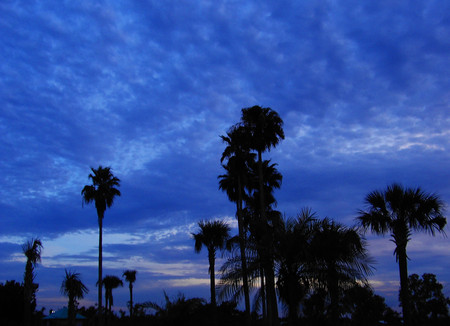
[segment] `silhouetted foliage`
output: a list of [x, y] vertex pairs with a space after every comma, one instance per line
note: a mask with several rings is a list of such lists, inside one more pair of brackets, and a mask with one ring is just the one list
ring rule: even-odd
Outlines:
[[[0, 283], [0, 324], [5, 326], [10, 325], [19, 325], [23, 322], [24, 302], [24, 285], [17, 282], [13, 280], [4, 283]], [[36, 306], [33, 307], [33, 311]]]
[[374, 294], [371, 288], [367, 285], [363, 286], [357, 284], [347, 289], [339, 294], [339, 299], [338, 310], [342, 317], [338, 320], [333, 320], [328, 317], [332, 314], [330, 297], [325, 288], [318, 288], [312, 292], [304, 302], [303, 309], [304, 317], [303, 319], [306, 325], [317, 325], [330, 326], [339, 325], [358, 326], [362, 325], [367, 326], [376, 326], [387, 325], [394, 326], [401, 325], [401, 319], [398, 313], [394, 311], [385, 304], [384, 298]]
[[378, 295], [374, 294], [372, 289], [368, 286], [355, 285], [354, 287], [348, 289], [344, 292], [343, 305], [344, 303], [343, 314], [349, 316], [350, 319], [348, 324], [357, 326], [362, 325], [370, 326], [387, 325], [401, 325], [401, 320], [400, 315], [385, 304], [385, 299]]
[[443, 287], [436, 279], [435, 274], [424, 273], [421, 278], [416, 274], [410, 275], [408, 279], [408, 288], [410, 299], [413, 324], [418, 326], [421, 325], [450, 325], [450, 320], [448, 307], [450, 304], [450, 298], [445, 296], [442, 291]]
[[328, 316], [329, 300], [327, 293], [324, 288], [318, 288], [310, 294], [307, 299], [304, 300], [303, 309], [303, 313], [305, 321], [310, 325], [327, 325], [331, 323], [327, 317]]
[[77, 299], [81, 299], [85, 297], [83, 296], [88, 293], [88, 289], [82, 282], [79, 277], [81, 275], [78, 273], [72, 272], [65, 270], [65, 276], [61, 285], [61, 293], [67, 296], [69, 300], [68, 303], [68, 314], [69, 326], [74, 324], [78, 305]]
[[311, 275], [308, 269], [309, 262], [311, 261], [310, 252], [310, 244], [314, 234], [316, 221], [315, 214], [308, 209], [304, 209], [296, 219], [281, 220], [279, 225], [275, 230], [275, 267], [277, 278], [277, 287], [280, 300], [287, 309], [288, 325], [295, 325], [299, 316], [300, 305], [308, 293], [310, 288]]
[[342, 313], [339, 308], [340, 298], [342, 295], [342, 291], [353, 286], [359, 281], [365, 282], [367, 275], [371, 274], [371, 261], [368, 255], [365, 242], [356, 231], [332, 220], [326, 218], [319, 222], [310, 245], [312, 257], [312, 264], [310, 269], [319, 286], [325, 287], [330, 300], [330, 304], [328, 308], [330, 321], [337, 323]]
[[367, 206], [367, 210], [361, 210], [358, 218], [359, 222], [364, 229], [368, 229], [377, 234], [383, 235], [387, 233], [391, 233], [392, 239], [396, 246], [394, 253], [399, 266], [400, 282], [400, 299], [403, 311], [403, 318], [405, 326], [411, 326], [411, 320], [408, 290], [407, 253], [406, 249], [413, 231], [424, 231], [429, 232], [432, 236], [437, 231], [442, 233], [447, 219], [442, 215], [443, 207], [443, 203], [437, 195], [424, 193], [421, 189], [405, 188], [398, 184], [393, 184], [384, 191], [374, 191], [368, 194], [365, 199]]
[[245, 317], [244, 313], [236, 309], [236, 303], [224, 302], [216, 307], [211, 304], [207, 304], [204, 299], [196, 298], [186, 299], [184, 295], [180, 294], [172, 300], [168, 296], [164, 291], [164, 296], [165, 300], [164, 305], [160, 305], [154, 302], [145, 302], [140, 304], [136, 304], [137, 310], [142, 311], [149, 309], [155, 313], [153, 316], [146, 316], [147, 320], [151, 320], [151, 325], [160, 326], [176, 326], [180, 325], [189, 326], [202, 326], [211, 325], [213, 320], [216, 320], [218, 326], [244, 325], [245, 321]]

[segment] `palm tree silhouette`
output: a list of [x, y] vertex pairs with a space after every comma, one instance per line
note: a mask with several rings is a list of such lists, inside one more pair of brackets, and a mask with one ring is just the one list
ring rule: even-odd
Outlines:
[[130, 300], [129, 304], [130, 303], [129, 307], [130, 317], [131, 319], [133, 316], [133, 284], [136, 280], [136, 275], [137, 271], [135, 270], [127, 270], [123, 272], [123, 276], [124, 276], [126, 281], [129, 283]]
[[108, 275], [103, 278], [103, 282], [105, 289], [105, 306], [108, 310], [111, 315], [111, 311], [112, 313], [113, 299], [112, 290], [120, 286], [124, 286], [122, 281], [119, 277], [110, 275]]
[[34, 270], [38, 263], [41, 262], [42, 242], [38, 239], [32, 239], [22, 246], [23, 252], [27, 259], [24, 276], [24, 324], [27, 325], [31, 323], [31, 317], [33, 306], [35, 306], [35, 294], [38, 288], [38, 284], [33, 283], [35, 278]]
[[288, 313], [288, 324], [292, 325], [296, 324], [299, 314], [299, 308], [302, 301], [309, 291], [311, 274], [307, 267], [311, 259], [310, 253], [311, 249], [310, 244], [313, 237], [317, 222], [315, 214], [310, 209], [304, 208], [295, 220], [291, 218], [285, 221], [281, 219], [279, 224], [275, 231], [275, 268], [277, 276], [277, 286], [280, 299], [283, 304], [287, 307]]
[[310, 269], [318, 282], [326, 287], [330, 300], [330, 317], [333, 324], [337, 324], [339, 317], [339, 298], [343, 288], [355, 285], [359, 281], [366, 282], [366, 276], [371, 274], [371, 265], [372, 261], [368, 256], [365, 242], [355, 229], [347, 227], [341, 224], [326, 218], [317, 224], [317, 228], [311, 242], [310, 248], [313, 260]]
[[394, 253], [399, 266], [400, 282], [400, 299], [402, 307], [404, 325], [411, 326], [410, 306], [408, 292], [408, 279], [407, 262], [408, 258], [406, 250], [409, 241], [411, 237], [412, 231], [425, 231], [434, 236], [436, 231], [442, 232], [446, 224], [446, 219], [442, 214], [444, 205], [440, 198], [434, 194], [427, 194], [420, 189], [406, 188], [398, 184], [393, 184], [384, 191], [373, 191], [366, 196], [365, 201], [368, 206], [366, 210], [360, 210], [360, 214], [357, 219], [362, 227], [366, 230], [370, 229], [374, 234], [383, 235], [390, 232], [392, 239], [396, 246]]
[[227, 145], [221, 157], [221, 163], [228, 158], [226, 165], [221, 164], [227, 173], [219, 176], [219, 189], [226, 192], [231, 202], [236, 202], [236, 214], [238, 222], [238, 236], [240, 252], [242, 277], [244, 295], [245, 309], [247, 320], [247, 324], [250, 324], [250, 303], [248, 277], [245, 250], [246, 240], [243, 217], [243, 202], [245, 194], [245, 187], [248, 182], [248, 166], [250, 162], [254, 161], [255, 155], [249, 152], [248, 146], [246, 146], [246, 136], [244, 128], [241, 126], [235, 125], [227, 132], [227, 136], [220, 136]]
[[227, 240], [229, 237], [230, 228], [227, 223], [223, 221], [216, 220], [214, 221], [201, 221], [197, 223], [201, 231], [192, 234], [195, 242], [195, 252], [199, 253], [204, 245], [208, 252], [210, 282], [211, 304], [216, 307], [215, 280], [215, 265], [216, 251], [224, 249], [226, 245]]
[[68, 324], [69, 326], [73, 325], [75, 320], [77, 303], [77, 299], [81, 299], [85, 297], [83, 296], [88, 293], [87, 287], [83, 284], [79, 277], [81, 277], [79, 273], [72, 272], [65, 270], [65, 276], [61, 285], [61, 294], [68, 296], [69, 301], [68, 302]]
[[267, 228], [267, 219], [265, 209], [264, 188], [262, 158], [262, 153], [276, 146], [282, 138], [284, 140], [283, 122], [278, 113], [269, 108], [262, 108], [259, 106], [255, 106], [242, 109], [241, 124], [245, 129], [249, 140], [249, 147], [257, 152], [258, 156], [258, 169], [260, 213], [261, 219], [263, 225], [266, 247], [262, 255], [263, 265], [266, 277], [267, 286], [268, 313], [269, 325], [279, 325], [277, 303], [275, 289], [275, 284], [273, 266], [273, 247], [269, 230]]
[[92, 181], [92, 185], [85, 185], [81, 192], [83, 204], [88, 204], [94, 201], [97, 212], [99, 228], [99, 258], [98, 281], [98, 308], [99, 324], [103, 325], [102, 312], [102, 231], [103, 219], [106, 208], [112, 207], [115, 197], [122, 195], [116, 187], [120, 186], [120, 180], [112, 174], [110, 167], [105, 167], [99, 166], [98, 169], [91, 168], [92, 173], [88, 176]]

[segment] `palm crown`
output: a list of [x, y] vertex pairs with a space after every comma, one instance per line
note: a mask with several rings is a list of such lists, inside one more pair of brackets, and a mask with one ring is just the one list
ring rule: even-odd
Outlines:
[[115, 196], [120, 196], [121, 194], [119, 190], [116, 187], [120, 186], [120, 180], [112, 174], [110, 166], [105, 168], [101, 166], [97, 169], [91, 168], [92, 173], [88, 175], [90, 180], [91, 178], [93, 185], [86, 185], [81, 192], [83, 197], [82, 198], [84, 203], [88, 204], [94, 201], [97, 211], [99, 218], [103, 218], [106, 208], [111, 207], [114, 201]]

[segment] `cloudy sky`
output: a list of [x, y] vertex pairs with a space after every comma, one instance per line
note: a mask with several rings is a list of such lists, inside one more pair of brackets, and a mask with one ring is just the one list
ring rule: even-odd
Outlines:
[[[104, 217], [104, 273], [120, 276], [125, 268], [138, 270], [134, 301], [163, 301], [163, 289], [172, 297], [178, 293], [209, 298], [206, 252], [195, 255], [191, 235], [200, 219], [222, 218], [234, 223], [234, 207], [218, 189], [217, 176], [223, 172], [219, 160], [224, 147], [219, 136], [240, 119], [240, 109], [258, 104], [276, 110], [284, 121], [285, 140], [264, 157], [273, 159], [284, 178], [282, 188], [275, 193], [280, 212], [293, 217], [304, 207], [351, 226], [368, 192], [396, 182], [437, 194], [450, 204], [450, 55], [450, 1], [244, 1], [143, 1], [4, 1], [0, 2], [0, 281], [22, 280], [25, 260], [20, 247], [26, 240], [39, 237], [44, 245], [42, 263], [37, 267], [38, 306], [56, 309], [68, 302], [59, 291], [65, 268], [81, 273], [81, 278], [91, 291], [82, 304], [91, 306], [96, 300], [98, 225], [94, 206], [82, 206], [80, 191], [89, 181], [90, 167], [109, 166], [121, 181], [121, 195]], [[415, 234], [409, 246], [410, 273], [433, 273], [446, 285], [445, 292], [450, 295], [450, 250], [448, 237]], [[383, 295], [393, 307], [397, 307], [398, 273], [390, 238], [368, 236], [370, 252], [377, 262], [371, 281], [377, 293]], [[126, 287], [114, 291], [116, 307], [125, 309], [129, 291]]]

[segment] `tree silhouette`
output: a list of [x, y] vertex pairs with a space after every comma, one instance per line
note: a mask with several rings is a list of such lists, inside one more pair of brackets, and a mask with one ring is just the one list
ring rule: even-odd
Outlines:
[[24, 307], [24, 285], [15, 281], [16, 280], [11, 280], [4, 283], [0, 283], [0, 324], [5, 325], [20, 325], [23, 323]]
[[411, 237], [412, 231], [425, 231], [434, 236], [436, 231], [441, 232], [446, 224], [446, 218], [442, 215], [443, 207], [443, 203], [437, 195], [433, 194], [427, 194], [420, 189], [404, 188], [398, 184], [393, 184], [384, 191], [373, 191], [366, 196], [365, 201], [368, 206], [366, 210], [361, 210], [358, 219], [360, 224], [365, 230], [369, 229], [376, 234], [383, 235], [389, 232], [396, 247], [394, 253], [399, 266], [400, 282], [400, 299], [402, 307], [404, 325], [411, 326], [410, 305], [408, 291], [407, 250], [407, 245]]
[[[219, 286], [219, 291], [218, 295], [222, 300], [230, 300], [236, 303], [244, 296], [243, 279], [242, 259], [240, 254], [241, 250], [236, 244], [238, 244], [233, 236], [228, 243], [230, 249], [230, 255], [223, 264], [220, 269], [221, 276]], [[260, 276], [260, 259], [257, 252], [256, 244], [253, 240], [253, 238], [250, 238], [246, 241], [245, 252], [249, 290], [251, 291], [259, 288], [258, 280]], [[256, 293], [255, 301], [259, 307], [260, 300], [259, 293]], [[256, 305], [252, 310], [256, 310]]]
[[366, 281], [366, 276], [371, 274], [371, 260], [368, 256], [365, 242], [354, 229], [346, 227], [327, 218], [325, 218], [318, 224], [312, 240], [310, 249], [313, 259], [312, 265], [310, 269], [320, 285], [325, 286], [330, 299], [330, 313], [329, 318], [335, 325], [338, 321], [340, 316], [339, 307], [339, 299], [343, 289], [350, 287], [355, 285], [357, 281]]
[[308, 264], [311, 259], [310, 254], [311, 249], [310, 244], [314, 233], [316, 221], [315, 213], [308, 209], [303, 209], [299, 216], [295, 219], [280, 220], [280, 224], [275, 229], [275, 268], [277, 276], [277, 285], [279, 296], [281, 301], [287, 308], [289, 325], [295, 325], [299, 315], [299, 308], [302, 301], [308, 293], [310, 286], [310, 277], [308, 268]]
[[275, 289], [275, 284], [273, 266], [273, 245], [267, 223], [267, 219], [265, 209], [263, 169], [262, 162], [262, 153], [276, 146], [282, 138], [284, 140], [283, 122], [278, 113], [269, 108], [262, 108], [259, 106], [255, 106], [242, 109], [241, 124], [246, 130], [249, 143], [249, 148], [256, 151], [258, 156], [259, 196], [261, 222], [263, 229], [264, 243], [267, 243], [262, 253], [262, 259], [267, 285], [268, 313], [269, 325], [279, 325], [277, 303]]
[[219, 189], [226, 192], [230, 201], [235, 202], [237, 207], [236, 214], [238, 222], [239, 243], [241, 263], [242, 280], [244, 295], [245, 309], [248, 325], [250, 322], [250, 304], [247, 266], [245, 252], [246, 240], [243, 217], [243, 204], [245, 193], [245, 187], [248, 182], [248, 166], [254, 159], [255, 155], [249, 152], [249, 149], [246, 143], [246, 133], [242, 126], [235, 125], [227, 132], [227, 136], [220, 136], [227, 145], [221, 157], [221, 164], [227, 158], [227, 165], [222, 165], [227, 174], [219, 175]]
[[83, 299], [84, 295], [88, 293], [88, 289], [82, 282], [80, 279], [80, 274], [78, 273], [72, 272], [65, 270], [65, 276], [61, 285], [61, 293], [67, 296], [69, 300], [68, 303], [68, 322], [69, 326], [74, 324], [76, 315], [76, 311], [78, 303], [77, 304], [77, 299]]
[[105, 167], [99, 166], [98, 169], [91, 168], [92, 173], [88, 176], [92, 181], [92, 185], [86, 185], [81, 192], [83, 204], [88, 204], [94, 201], [97, 212], [99, 228], [99, 258], [98, 281], [98, 306], [99, 324], [103, 326], [102, 311], [102, 233], [103, 219], [106, 208], [112, 207], [115, 197], [121, 195], [120, 191], [116, 188], [120, 186], [120, 180], [112, 174], [110, 167]]
[[424, 273], [421, 278], [416, 274], [410, 275], [408, 279], [408, 288], [410, 299], [413, 325], [431, 325], [448, 325], [450, 321], [450, 317], [448, 313], [448, 305], [450, 305], [450, 298], [446, 297], [443, 292], [443, 285], [438, 282], [435, 275], [430, 273]]
[[43, 246], [40, 239], [32, 239], [22, 246], [23, 252], [27, 259], [24, 276], [24, 321], [25, 325], [30, 324], [32, 312], [33, 312], [36, 305], [36, 300], [35, 295], [39, 285], [34, 283], [35, 275], [34, 270], [38, 263], [41, 262], [41, 254]]
[[130, 316], [132, 319], [133, 315], [133, 284], [136, 280], [136, 275], [137, 271], [135, 270], [127, 270], [123, 272], [123, 277], [124, 275], [125, 279], [129, 284], [130, 299], [129, 306], [129, 310]]
[[216, 220], [214, 221], [201, 221], [197, 223], [200, 229], [198, 233], [192, 233], [195, 243], [195, 252], [199, 253], [203, 246], [207, 248], [208, 253], [210, 280], [211, 304], [216, 307], [215, 280], [215, 265], [216, 251], [224, 249], [229, 235], [230, 229], [227, 223], [223, 221]]
[[112, 290], [120, 286], [124, 286], [122, 281], [119, 277], [110, 275], [108, 275], [103, 278], [103, 282], [105, 289], [105, 306], [108, 310], [111, 316], [112, 311], [113, 301], [113, 299]]

